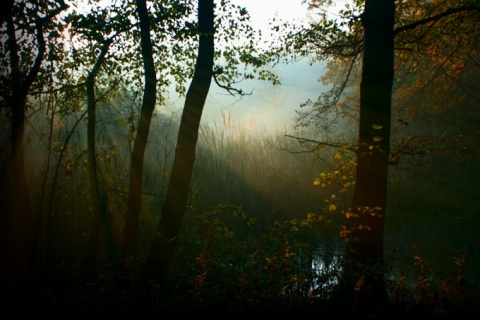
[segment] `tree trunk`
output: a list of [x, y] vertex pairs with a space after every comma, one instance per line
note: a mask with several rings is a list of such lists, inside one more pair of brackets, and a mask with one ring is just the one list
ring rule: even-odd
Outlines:
[[28, 285], [32, 278], [34, 258], [35, 217], [31, 203], [25, 167], [24, 142], [25, 119], [26, 97], [34, 79], [38, 73], [45, 49], [42, 26], [37, 27], [37, 36], [39, 44], [39, 51], [34, 65], [28, 76], [23, 80], [19, 64], [18, 49], [13, 18], [9, 15], [7, 21], [8, 46], [10, 54], [11, 92], [8, 102], [12, 113], [11, 118], [11, 152], [10, 163], [13, 181], [12, 186], [5, 198], [6, 202], [4, 207], [7, 211], [3, 213], [2, 237], [2, 257], [5, 261], [2, 265], [1, 275], [7, 286], [11, 285], [23, 290], [20, 285]]
[[165, 201], [162, 212], [161, 219], [157, 228], [153, 243], [142, 273], [142, 281], [153, 280], [161, 282], [166, 280], [174, 253], [176, 240], [179, 234], [181, 226], [186, 210], [187, 202], [195, 158], [196, 145], [198, 138], [198, 131], [202, 112], [209, 89], [213, 73], [214, 49], [214, 0], [199, 0], [198, 5], [199, 49], [193, 78], [187, 93], [180, 124], [173, 166]]
[[99, 266], [102, 231], [108, 227], [106, 224], [107, 220], [106, 204], [106, 200], [102, 194], [98, 178], [96, 156], [96, 109], [95, 86], [95, 79], [105, 58], [107, 52], [112, 41], [108, 38], [103, 45], [102, 50], [93, 68], [89, 74], [86, 81], [87, 97], [87, 112], [88, 116], [87, 135], [88, 167], [90, 183], [90, 190], [92, 205], [92, 225], [88, 244], [83, 263], [81, 281], [95, 280]]
[[360, 93], [360, 116], [355, 187], [352, 202], [352, 214], [349, 219], [351, 231], [347, 244], [345, 275], [347, 283], [356, 287], [355, 308], [369, 310], [373, 306], [382, 304], [386, 302], [386, 296], [383, 280], [383, 245], [385, 213], [387, 202], [387, 188], [389, 147], [391, 122], [391, 103], [394, 72], [394, 56], [393, 33], [395, 10], [394, 0], [366, 0], [362, 21], [365, 32], [365, 45]]
[[127, 265], [137, 256], [137, 238], [139, 219], [141, 207], [142, 184], [144, 156], [149, 133], [151, 120], [156, 102], [156, 74], [153, 57], [152, 45], [150, 35], [150, 26], [147, 7], [146, 0], [137, 0], [137, 10], [140, 22], [141, 42], [145, 76], [144, 80], [145, 84], [142, 104], [137, 133], [134, 143], [131, 159], [129, 195], [124, 234], [123, 255], [124, 260]]
[[[9, 296], [13, 298], [18, 294], [24, 296], [31, 294], [36, 282], [41, 279], [38, 275], [40, 262], [35, 260], [37, 247], [35, 242], [38, 229], [37, 213], [31, 202], [25, 164], [24, 136], [25, 132], [25, 113], [28, 94], [40, 70], [45, 55], [46, 47], [44, 36], [44, 25], [50, 22], [55, 16], [68, 7], [63, 1], [59, 1], [60, 7], [51, 10], [46, 16], [39, 17], [35, 11], [29, 11], [23, 12], [35, 16], [35, 39], [37, 47], [33, 49], [31, 57], [27, 55], [27, 59], [34, 56], [30, 70], [25, 70], [25, 61], [19, 58], [31, 49], [19, 46], [26, 45], [23, 41], [17, 40], [18, 33], [15, 26], [13, 1], [9, 1], [4, 9], [6, 11], [0, 18], [6, 21], [6, 45], [9, 56], [10, 64], [7, 69], [10, 73], [10, 93], [8, 97], [4, 97], [11, 112], [11, 154], [6, 175], [0, 174], [8, 180], [0, 182], [9, 186], [2, 198], [2, 211], [0, 231], [0, 257], [4, 259], [0, 265], [0, 276], [4, 292], [8, 292]], [[18, 17], [18, 22], [25, 21]], [[3, 27], [3, 20], [0, 21]]]

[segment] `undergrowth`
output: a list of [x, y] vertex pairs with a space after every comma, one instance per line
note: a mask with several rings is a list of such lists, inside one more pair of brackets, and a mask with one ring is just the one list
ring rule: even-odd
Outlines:
[[[38, 311], [54, 312], [103, 313], [112, 315], [171, 314], [179, 316], [206, 316], [217, 315], [256, 316], [319, 315], [337, 317], [355, 317], [352, 297], [362, 286], [360, 277], [357, 288], [341, 288], [342, 266], [342, 245], [328, 227], [327, 221], [310, 216], [303, 220], [297, 219], [274, 223], [267, 231], [259, 233], [247, 231], [257, 222], [240, 208], [223, 202], [208, 212], [191, 217], [186, 221], [168, 283], [161, 286], [154, 284], [148, 294], [126, 284], [120, 273], [108, 272], [101, 274], [97, 281], [70, 287], [42, 288], [35, 297]], [[395, 265], [401, 262], [394, 260], [386, 262], [385, 281], [390, 301], [381, 311], [375, 310], [364, 317], [395, 318], [452, 319], [478, 312], [475, 299], [476, 288], [464, 277], [463, 270], [471, 253], [468, 249], [455, 258], [451, 271], [446, 278], [436, 278], [426, 259], [414, 255], [411, 261], [412, 273], [404, 274]], [[225, 215], [243, 221], [242, 229], [236, 230], [228, 225]]]

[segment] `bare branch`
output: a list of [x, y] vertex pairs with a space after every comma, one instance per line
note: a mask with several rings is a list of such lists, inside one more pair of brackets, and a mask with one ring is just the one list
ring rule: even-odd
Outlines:
[[118, 80], [113, 84], [114, 85], [110, 88], [98, 98], [94, 101], [97, 102], [101, 100], [117, 87], [120, 82], [120, 80]]
[[[319, 149], [324, 146], [328, 147], [337, 148], [346, 147], [347, 150], [354, 152], [356, 152], [356, 150], [355, 146], [348, 146], [347, 144], [343, 143], [333, 143], [322, 141], [315, 140], [301, 137], [298, 137], [290, 135], [285, 135], [286, 137], [296, 139], [302, 147], [305, 147], [309, 149], [308, 151], [300, 151], [296, 152], [288, 150], [290, 151], [288, 152], [295, 153], [299, 153], [312, 152]], [[285, 150], [287, 149], [281, 148], [281, 150]], [[312, 146], [308, 145], [313, 145], [313, 148]]]
[[249, 93], [244, 93], [242, 89], [232, 88], [234, 87], [227, 86], [220, 84], [217, 78], [217, 75], [221, 74], [222, 72], [220, 69], [219, 71], [215, 71], [213, 74], [213, 78], [216, 84], [221, 88], [225, 89], [229, 94], [233, 96], [238, 95], [243, 96], [248, 95], [252, 95], [253, 91], [253, 90]]
[[49, 94], [54, 93], [65, 90], [69, 89], [73, 89], [81, 87], [85, 85], [87, 83], [84, 81], [77, 84], [61, 86], [61, 87], [50, 90], [44, 91], [36, 91], [30, 92], [31, 95], [44, 94]]
[[399, 27], [394, 30], [394, 35], [398, 35], [397, 34], [405, 31], [414, 29], [419, 26], [424, 25], [430, 22], [436, 22], [442, 18], [454, 14], [466, 11], [480, 11], [480, 7], [478, 6], [473, 5], [469, 6], [456, 8], [450, 8], [443, 12], [434, 16], [419, 20], [411, 24], [406, 25]]

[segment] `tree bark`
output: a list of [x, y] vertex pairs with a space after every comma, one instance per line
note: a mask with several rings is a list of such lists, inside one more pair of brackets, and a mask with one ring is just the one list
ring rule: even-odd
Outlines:
[[0, 27], [2, 26], [5, 21], [7, 21], [7, 20], [12, 13], [12, 9], [14, 4], [14, 0], [4, 0], [3, 4], [3, 8], [0, 12]]
[[20, 67], [19, 50], [16, 38], [14, 22], [12, 15], [7, 15], [7, 32], [8, 38], [7, 43], [10, 55], [11, 94], [8, 101], [11, 112], [11, 151], [10, 164], [12, 171], [13, 184], [5, 198], [6, 200], [2, 234], [2, 256], [5, 260], [1, 267], [7, 270], [0, 270], [3, 277], [8, 285], [16, 286], [22, 284], [27, 285], [32, 280], [34, 259], [35, 215], [32, 208], [25, 167], [24, 141], [26, 100], [28, 92], [35, 78], [39, 71], [45, 50], [45, 42], [43, 36], [43, 29], [41, 23], [37, 24], [37, 32], [38, 52], [33, 66], [28, 75], [23, 80]]
[[97, 170], [96, 151], [96, 109], [95, 86], [95, 79], [104, 61], [113, 39], [107, 39], [104, 43], [100, 54], [93, 68], [89, 73], [86, 81], [88, 122], [87, 127], [87, 139], [88, 167], [90, 183], [90, 190], [92, 205], [92, 226], [88, 245], [85, 254], [82, 271], [82, 281], [95, 280], [96, 274], [98, 270], [99, 257], [101, 246], [102, 229], [106, 229], [107, 214], [106, 209], [106, 199], [102, 194], [98, 178]]
[[2, 17], [6, 22], [6, 45], [8, 49], [10, 62], [9, 68], [10, 72], [10, 94], [5, 99], [11, 112], [11, 155], [6, 168], [7, 172], [0, 174], [8, 181], [2, 181], [2, 185], [9, 183], [11, 187], [2, 196], [2, 209], [0, 237], [0, 255], [6, 262], [0, 264], [0, 272], [3, 286], [13, 297], [16, 293], [23, 294], [29, 293], [27, 288], [32, 287], [35, 273], [39, 271], [35, 264], [36, 252], [37, 248], [35, 242], [36, 235], [38, 229], [36, 212], [32, 206], [26, 173], [25, 162], [24, 137], [25, 133], [25, 113], [27, 97], [32, 86], [41, 68], [46, 49], [46, 45], [44, 37], [44, 25], [49, 22], [52, 18], [68, 7], [64, 2], [60, 1], [60, 7], [51, 10], [46, 16], [35, 18], [35, 37], [37, 48], [33, 64], [28, 72], [22, 69], [20, 56], [24, 54], [27, 49], [19, 47], [15, 28], [13, 3], [9, 2], [5, 8], [6, 12]]
[[195, 158], [196, 145], [198, 138], [198, 133], [202, 112], [210, 86], [213, 74], [214, 52], [214, 0], [199, 0], [198, 5], [199, 49], [193, 78], [188, 90], [180, 124], [174, 160], [165, 202], [163, 207], [162, 213], [150, 251], [142, 273], [142, 282], [149, 280], [161, 282], [167, 279], [175, 249], [175, 245], [186, 210], [187, 202]]
[[369, 310], [373, 307], [385, 303], [387, 299], [383, 282], [383, 250], [384, 228], [387, 200], [388, 159], [390, 148], [391, 110], [391, 103], [394, 72], [394, 30], [395, 4], [393, 0], [366, 0], [362, 19], [365, 35], [365, 47], [363, 61], [362, 78], [360, 88], [360, 116], [355, 187], [352, 201], [351, 214], [349, 220], [351, 231], [347, 241], [345, 276], [348, 284], [356, 286], [355, 308]]
[[145, 76], [144, 79], [144, 93], [137, 133], [134, 143], [131, 159], [129, 194], [125, 223], [123, 251], [123, 256], [125, 263], [129, 264], [137, 255], [137, 239], [139, 219], [141, 208], [141, 202], [143, 171], [144, 156], [150, 128], [151, 121], [156, 102], [156, 72], [153, 57], [152, 45], [150, 35], [150, 26], [147, 7], [146, 0], [137, 0], [137, 10], [139, 18], [142, 52]]

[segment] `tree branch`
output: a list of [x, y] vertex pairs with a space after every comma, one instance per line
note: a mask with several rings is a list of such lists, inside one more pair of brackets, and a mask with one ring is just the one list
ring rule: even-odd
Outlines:
[[249, 93], [244, 93], [242, 89], [232, 88], [234, 87], [227, 86], [220, 84], [220, 83], [217, 78], [217, 75], [219, 75], [223, 72], [221, 68], [213, 72], [213, 78], [216, 84], [221, 88], [226, 90], [229, 94], [233, 96], [238, 95], [243, 96], [248, 95], [252, 95], [253, 91], [253, 90]]
[[447, 16], [458, 13], [466, 11], [474, 11], [472, 10], [480, 11], [480, 7], [478, 6], [473, 5], [469, 6], [456, 8], [450, 8], [443, 12], [434, 16], [419, 20], [411, 24], [405, 25], [394, 29], [394, 35], [398, 35], [397, 34], [405, 31], [414, 29], [419, 26], [424, 25], [430, 22], [435, 21], [435, 22]]
[[[344, 143], [333, 143], [321, 141], [289, 135], [285, 135], [285, 137], [296, 139], [302, 147], [306, 147], [307, 144], [312, 144], [316, 145], [314, 147], [310, 147], [309, 150], [305, 151], [293, 151], [283, 148], [278, 148], [281, 150], [287, 150], [291, 153], [301, 153], [312, 152], [319, 149], [324, 146], [330, 147], [337, 148], [345, 147], [347, 145]], [[357, 152], [354, 146], [347, 146], [346, 149], [353, 152]]]
[[50, 90], [44, 91], [36, 91], [30, 92], [31, 95], [44, 94], [49, 94], [54, 93], [65, 90], [69, 89], [73, 89], [81, 87], [85, 85], [86, 83], [86, 81], [84, 81], [77, 84], [69, 85], [67, 85], [61, 86], [61, 87]]

